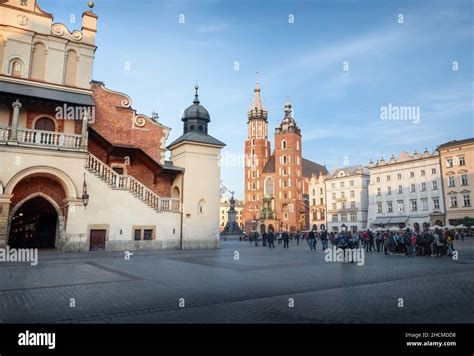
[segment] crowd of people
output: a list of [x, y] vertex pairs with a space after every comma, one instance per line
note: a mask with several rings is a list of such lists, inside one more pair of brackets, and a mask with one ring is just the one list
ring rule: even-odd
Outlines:
[[399, 231], [374, 231], [367, 229], [359, 232], [343, 231], [344, 232], [311, 231], [298, 233], [285, 231], [278, 233], [271, 231], [260, 234], [256, 232], [246, 235], [245, 239], [256, 246], [260, 246], [260, 242], [266, 247], [275, 248], [275, 240], [279, 246], [282, 243], [284, 248], [289, 248], [289, 241], [294, 240], [298, 246], [301, 240], [306, 241], [312, 251], [316, 251], [318, 242], [320, 240], [323, 250], [329, 249], [329, 245], [344, 249], [349, 248], [363, 248], [367, 252], [382, 252], [386, 255], [431, 256], [431, 257], [452, 256], [455, 252], [454, 241], [459, 240], [464, 241], [464, 234], [458, 231], [448, 230], [448, 228], [431, 230], [427, 229], [423, 231], [412, 231], [409, 227]]

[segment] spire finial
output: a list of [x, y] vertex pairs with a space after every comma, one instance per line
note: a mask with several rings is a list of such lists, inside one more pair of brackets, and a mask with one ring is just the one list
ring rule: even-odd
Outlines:
[[199, 103], [200, 105], [200, 102], [198, 98], [198, 91], [199, 87], [197, 81], [196, 82], [194, 89], [195, 87], [195, 98], [193, 102], [193, 103], [198, 105]]
[[90, 9], [91, 12], [94, 6], [95, 6], [93, 1], [91, 0], [88, 2], [88, 6]]

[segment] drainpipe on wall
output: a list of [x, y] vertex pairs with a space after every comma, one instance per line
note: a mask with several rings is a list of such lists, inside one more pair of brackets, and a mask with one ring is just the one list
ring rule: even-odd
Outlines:
[[181, 208], [180, 235], [180, 250], [184, 249], [183, 248], [183, 235], [184, 215], [184, 183], [185, 175], [183, 171], [182, 175], [181, 192]]

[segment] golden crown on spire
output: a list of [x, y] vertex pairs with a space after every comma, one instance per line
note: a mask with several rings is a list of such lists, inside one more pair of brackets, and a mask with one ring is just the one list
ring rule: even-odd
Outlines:
[[91, 10], [91, 12], [94, 6], [94, 2], [91, 0], [88, 2], [88, 6]]

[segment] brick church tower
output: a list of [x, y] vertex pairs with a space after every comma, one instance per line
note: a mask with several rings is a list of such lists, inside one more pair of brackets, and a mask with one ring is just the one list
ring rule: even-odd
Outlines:
[[253, 103], [250, 106], [248, 112], [248, 137], [245, 142], [245, 198], [244, 219], [246, 223], [246, 231], [251, 230], [251, 226], [259, 219], [259, 213], [263, 196], [263, 169], [270, 156], [270, 143], [268, 139], [268, 131], [267, 110], [262, 106], [260, 92], [260, 86], [257, 79], [256, 86], [254, 90], [255, 94]]
[[276, 214], [281, 220], [280, 228], [288, 231], [295, 227], [299, 230], [302, 222], [304, 224], [305, 207], [303, 202], [303, 192], [308, 191], [305, 188], [302, 173], [302, 153], [301, 132], [293, 116], [291, 103], [287, 101], [284, 111], [284, 117], [281, 123], [275, 128], [275, 172], [276, 174], [275, 195], [280, 203], [275, 205], [275, 210]]

